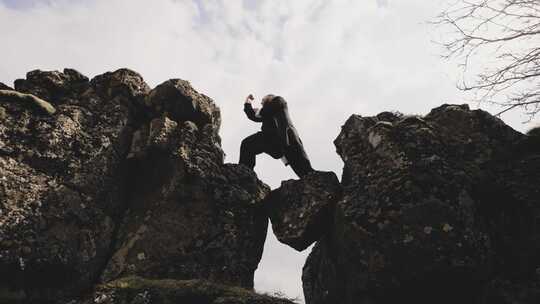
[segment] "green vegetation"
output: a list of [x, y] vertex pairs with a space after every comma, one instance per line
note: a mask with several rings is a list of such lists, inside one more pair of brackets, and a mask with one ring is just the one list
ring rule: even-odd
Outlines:
[[[0, 90], [0, 101], [17, 101], [26, 102], [35, 105], [39, 109], [51, 115], [55, 113], [56, 109], [48, 102], [38, 97], [31, 94], [27, 94], [9, 90]], [[1, 112], [0, 117], [1, 119]]]
[[291, 299], [279, 298], [275, 296], [258, 294], [250, 290], [238, 287], [224, 285], [203, 280], [185, 280], [163, 279], [147, 279], [136, 276], [128, 276], [100, 286], [97, 290], [98, 297], [107, 298], [108, 294], [114, 294], [114, 299], [121, 303], [131, 303], [131, 301], [138, 301], [151, 298], [152, 303], [166, 304], [179, 303], [238, 304], [292, 304], [296, 302], [289, 300]]

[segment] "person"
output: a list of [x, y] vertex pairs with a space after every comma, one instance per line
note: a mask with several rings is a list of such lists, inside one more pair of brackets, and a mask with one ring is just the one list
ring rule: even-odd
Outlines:
[[286, 166], [290, 165], [294, 172], [301, 178], [313, 170], [309, 159], [305, 151], [301, 140], [289, 117], [287, 104], [283, 97], [270, 94], [265, 96], [262, 100], [260, 109], [254, 109], [250, 101], [255, 100], [251, 94], [246, 99], [244, 105], [244, 111], [249, 119], [255, 122], [262, 123], [261, 131], [249, 136], [242, 141], [240, 149], [240, 158], [239, 163], [247, 166], [252, 169], [255, 167], [256, 159], [256, 155], [266, 153], [275, 159], [281, 158]]

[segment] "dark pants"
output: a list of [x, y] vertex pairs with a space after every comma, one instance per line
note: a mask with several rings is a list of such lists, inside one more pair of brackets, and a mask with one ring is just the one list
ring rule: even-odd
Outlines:
[[247, 166], [252, 169], [255, 167], [256, 159], [256, 155], [263, 153], [268, 154], [275, 159], [283, 157], [284, 153], [293, 171], [300, 177], [302, 177], [313, 170], [310, 163], [309, 159], [308, 159], [302, 155], [301, 147], [297, 147], [293, 146], [289, 147], [284, 151], [277, 139], [266, 135], [262, 132], [258, 132], [250, 136], [249, 136], [242, 141], [240, 149], [240, 158], [239, 163]]

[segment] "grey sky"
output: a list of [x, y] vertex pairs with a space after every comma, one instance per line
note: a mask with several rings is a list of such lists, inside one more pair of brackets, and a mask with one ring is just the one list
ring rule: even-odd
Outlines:
[[[243, 99], [252, 92], [258, 100], [267, 93], [281, 94], [288, 102], [291, 115], [316, 169], [333, 171], [341, 175], [342, 164], [332, 144], [345, 120], [352, 114], [371, 115], [387, 110], [423, 114], [443, 103], [464, 103], [467, 99], [454, 88], [459, 76], [455, 63], [442, 61], [439, 57], [441, 50], [430, 41], [442, 35], [425, 23], [442, 9], [444, 0], [410, 0], [406, 1], [308, 0], [283, 1], [229, 0], [159, 0], [153, 1], [131, 0], [58, 0], [42, 1], [0, 0], [0, 33], [4, 43], [0, 51], [0, 81], [9, 84], [36, 68], [46, 70], [72, 67], [91, 77], [109, 70], [125, 67], [137, 70], [152, 87], [170, 78], [182, 78], [190, 81], [197, 90], [213, 98], [220, 107], [223, 118], [221, 135], [228, 162], [237, 162], [240, 140], [258, 130], [259, 126], [245, 118], [242, 109]], [[256, 288], [261, 291], [279, 290], [293, 297], [301, 295], [301, 269], [308, 250], [300, 253], [280, 244], [270, 235], [256, 278]], [[292, 172], [278, 161], [260, 155], [256, 169], [259, 178], [276, 188], [283, 179], [295, 178]], [[519, 122], [526, 120], [517, 111], [502, 118], [521, 132], [527, 127]]]
[[50, 2], [46, 0], [2, 0], [3, 4], [9, 8], [16, 9], [25, 9], [30, 8], [36, 5], [43, 4], [47, 4]]
[[388, 0], [376, 0], [378, 5], [381, 7], [387, 6], [388, 4]]

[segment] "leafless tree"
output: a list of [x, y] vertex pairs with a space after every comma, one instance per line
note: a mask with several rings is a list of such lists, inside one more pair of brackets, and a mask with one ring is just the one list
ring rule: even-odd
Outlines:
[[[445, 51], [444, 58], [458, 58], [463, 72], [462, 79], [458, 86], [461, 90], [474, 92], [475, 100], [500, 105], [502, 111], [498, 115], [516, 108], [521, 108], [532, 119], [540, 110], [540, 0], [456, 0], [436, 18], [434, 23], [450, 30], [441, 41]], [[469, 80], [472, 73], [473, 79]]]

